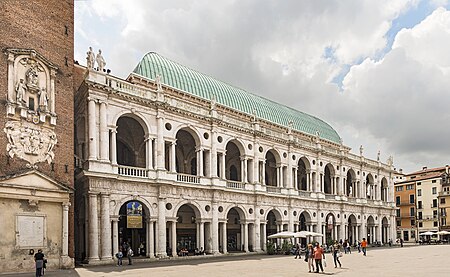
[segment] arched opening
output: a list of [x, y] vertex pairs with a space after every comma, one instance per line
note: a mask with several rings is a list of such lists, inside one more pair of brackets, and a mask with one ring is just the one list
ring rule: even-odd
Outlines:
[[383, 177], [381, 181], [381, 200], [384, 201], [388, 201], [388, 186], [386, 178]]
[[332, 194], [333, 192], [333, 182], [332, 178], [334, 178], [334, 170], [332, 165], [331, 164], [327, 164], [324, 171], [324, 193], [328, 194]]
[[[180, 253], [180, 249], [185, 249], [190, 253], [194, 253], [196, 248], [200, 249], [202, 246], [204, 251], [204, 244], [200, 243], [199, 235], [197, 232], [198, 225], [199, 225], [196, 212], [192, 206], [188, 204], [184, 204], [178, 209], [177, 213], [176, 234], [172, 234], [170, 228], [168, 229], [167, 244], [170, 248], [176, 247], [176, 253]], [[176, 235], [176, 246], [171, 245], [171, 236]], [[168, 249], [167, 253], [172, 253], [172, 249]]]
[[149, 216], [149, 212], [145, 207], [142, 202], [136, 200], [132, 200], [127, 202], [122, 205], [119, 211], [119, 220], [118, 224], [119, 230], [119, 244], [125, 256], [128, 247], [131, 247], [136, 257], [137, 256], [146, 256], [146, 249], [148, 246], [146, 232], [146, 221]]
[[373, 176], [369, 173], [366, 177], [366, 198], [369, 199], [375, 199], [375, 195], [374, 180]]
[[237, 145], [234, 141], [229, 141], [226, 146], [225, 166], [226, 168], [226, 178], [227, 180], [236, 181], [243, 181], [242, 178], [243, 174], [242, 173], [241, 162], [240, 158], [242, 154]]
[[117, 163], [121, 165], [145, 168], [146, 164], [146, 152], [145, 133], [144, 129], [140, 123], [136, 119], [127, 116], [123, 116], [118, 119], [117, 124], [117, 140], [116, 144], [117, 158]]
[[329, 213], [326, 217], [326, 222], [325, 241], [326, 241], [328, 245], [332, 245], [334, 240], [336, 240], [337, 237], [335, 233], [335, 225], [336, 223], [334, 215], [331, 213]]
[[[311, 218], [309, 214], [305, 211], [301, 213], [299, 217], [299, 227], [297, 231], [310, 231], [311, 222]], [[301, 245], [304, 246], [307, 244], [307, 238], [301, 238], [300, 241], [301, 241]]]
[[356, 218], [352, 213], [348, 218], [348, 225], [347, 238], [349, 243], [354, 244], [356, 240], [357, 234], [357, 222]]
[[277, 163], [277, 154], [274, 150], [270, 150], [266, 153], [265, 158], [266, 159], [265, 166], [265, 184], [268, 186], [278, 186], [278, 175], [277, 168], [278, 170]]
[[308, 186], [308, 175], [310, 168], [308, 160], [304, 157], [303, 157], [299, 160], [298, 164], [297, 175], [297, 189], [301, 190], [306, 191], [309, 189]]
[[383, 244], [384, 244], [388, 243], [389, 239], [388, 237], [389, 231], [388, 233], [389, 224], [388, 219], [385, 217], [383, 217], [382, 222], [382, 239], [381, 239]]
[[369, 244], [371, 244], [375, 242], [375, 222], [373, 217], [371, 216], [370, 215], [367, 219], [367, 238], [366, 238]]
[[191, 133], [188, 129], [182, 129], [177, 132], [176, 137], [176, 144], [175, 148], [176, 152], [176, 169], [177, 173], [180, 173], [193, 175], [197, 175], [199, 170], [198, 165], [198, 159], [196, 150], [197, 146], [196, 141]]
[[244, 241], [243, 234], [242, 230], [243, 226], [242, 222], [243, 218], [241, 218], [240, 214], [244, 214], [237, 208], [233, 208], [228, 211], [227, 217], [227, 249], [229, 252], [238, 251], [244, 251], [244, 245], [243, 247]]
[[352, 168], [347, 172], [346, 184], [346, 188], [347, 196], [352, 197], [356, 197], [356, 175]]

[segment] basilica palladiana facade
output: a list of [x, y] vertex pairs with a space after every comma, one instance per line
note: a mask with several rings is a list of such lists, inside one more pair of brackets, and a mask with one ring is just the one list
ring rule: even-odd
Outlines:
[[77, 259], [94, 263], [110, 262], [123, 243], [127, 242], [137, 254], [151, 258], [176, 256], [182, 247], [192, 252], [196, 247], [217, 255], [236, 252], [262, 252], [266, 250], [268, 236], [277, 232], [308, 230], [324, 234], [316, 239], [323, 243], [333, 240], [347, 239], [353, 242], [366, 237], [371, 244], [376, 241], [384, 243], [395, 237], [395, 212], [393, 202], [393, 181], [395, 173], [391, 159], [386, 163], [365, 157], [361, 147], [359, 154], [352, 154], [338, 134], [330, 125], [320, 119], [227, 84], [154, 53], [147, 53], [126, 80], [115, 77], [101, 70], [96, 70], [88, 56], [88, 66], [75, 66], [75, 78], [78, 89], [75, 94], [75, 149], [77, 169], [75, 179], [75, 250]]

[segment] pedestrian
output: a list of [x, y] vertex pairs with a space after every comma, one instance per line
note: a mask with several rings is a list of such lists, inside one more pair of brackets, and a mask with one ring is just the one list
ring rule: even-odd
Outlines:
[[43, 276], [44, 272], [43, 270], [44, 266], [44, 255], [41, 248], [40, 250], [39, 248], [38, 253], [37, 252], [34, 256], [36, 272], [36, 277], [40, 277]]
[[351, 253], [351, 244], [349, 241], [347, 245], [347, 250], [350, 255]]
[[117, 266], [122, 266], [123, 254], [123, 249], [121, 248], [116, 254], [116, 258], [118, 259], [117, 264]]
[[340, 250], [340, 246], [336, 241], [332, 247], [332, 251], [334, 260], [335, 268], [337, 268], [337, 262], [339, 265], [339, 267], [341, 267], [341, 263], [339, 259], [342, 254]]
[[316, 243], [316, 246], [314, 250], [314, 256], [316, 267], [316, 273], [319, 273], [319, 266], [322, 273], [324, 272], [322, 263], [322, 259], [325, 259], [325, 256], [323, 248], [318, 244], [320, 243]]
[[347, 254], [347, 249], [348, 243], [346, 239], [343, 243], [344, 253]]
[[358, 247], [357, 245], [358, 249], [358, 253], [361, 253], [361, 243], [358, 239]]
[[361, 243], [361, 245], [362, 251], [364, 256], [366, 256], [367, 246], [367, 242], [365, 238], [364, 237]]
[[403, 240], [404, 239], [400, 238], [400, 244], [402, 248], [403, 246]]
[[298, 256], [300, 260], [301, 259], [301, 255], [300, 250], [301, 250], [300, 243], [298, 243], [297, 242], [295, 252], [296, 254], [295, 258], [296, 260]]
[[[308, 266], [309, 272], [316, 271], [314, 269], [314, 251], [313, 246], [312, 244], [308, 244], [308, 246], [306, 250], [305, 257], [305, 262], [308, 262]], [[312, 268], [312, 271], [311, 270]]]
[[133, 254], [134, 254], [132, 249], [130, 248], [132, 247], [128, 247], [127, 254], [128, 261], [128, 265], [132, 265], [132, 258]]
[[389, 239], [389, 247], [393, 246], [392, 245], [392, 239]]

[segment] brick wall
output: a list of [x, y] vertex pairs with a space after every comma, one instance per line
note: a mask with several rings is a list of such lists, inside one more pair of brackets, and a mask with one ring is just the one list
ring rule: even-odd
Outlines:
[[[6, 48], [23, 48], [35, 50], [58, 67], [55, 85], [55, 103], [56, 113], [58, 117], [55, 132], [57, 136], [58, 142], [54, 150], [55, 155], [53, 171], [51, 166], [46, 163], [38, 164], [40, 171], [52, 177], [59, 182], [73, 187], [73, 174], [74, 170], [73, 165], [73, 73], [74, 29], [74, 0], [0, 0], [0, 48], [1, 52], [0, 57], [0, 176], [8, 175], [25, 169], [25, 162], [15, 158], [10, 160], [6, 154], [7, 137], [3, 130], [5, 125], [7, 88], [7, 56], [3, 54]], [[73, 204], [70, 210], [69, 241], [69, 253], [73, 257]]]

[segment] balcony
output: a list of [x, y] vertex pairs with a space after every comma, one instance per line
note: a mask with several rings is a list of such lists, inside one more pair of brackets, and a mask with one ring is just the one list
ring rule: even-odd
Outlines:
[[177, 173], [177, 181], [180, 182], [189, 183], [200, 184], [200, 176], [190, 175], [189, 174]]
[[415, 204], [416, 203], [404, 202], [399, 202], [401, 203], [396, 203], [397, 206], [414, 206]]
[[118, 165], [118, 174], [123, 176], [138, 177], [147, 178], [148, 176], [148, 174], [147, 169], [143, 168], [127, 166], [122, 165]]
[[281, 194], [281, 189], [280, 187], [266, 186], [266, 192], [271, 193]]
[[226, 183], [226, 187], [229, 188], [243, 190], [245, 189], [245, 183], [236, 181], [227, 181]]

